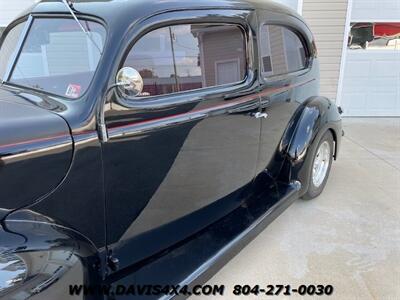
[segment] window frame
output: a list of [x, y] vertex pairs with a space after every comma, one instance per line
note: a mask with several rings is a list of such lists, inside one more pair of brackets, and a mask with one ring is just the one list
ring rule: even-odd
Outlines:
[[40, 93], [49, 96], [69, 102], [76, 102], [84, 98], [90, 91], [100, 66], [104, 57], [104, 52], [105, 52], [109, 37], [109, 32], [107, 24], [99, 18], [87, 15], [79, 15], [78, 20], [85, 20], [98, 23], [104, 27], [106, 35], [103, 48], [103, 52], [97, 66], [92, 79], [85, 92], [77, 98], [72, 99], [62, 95], [57, 94], [44, 90], [38, 89], [31, 87], [10, 82], [11, 77], [15, 68], [17, 61], [20, 56], [31, 28], [35, 19], [57, 19], [61, 18], [75, 20], [71, 14], [63, 13], [31, 13], [33, 14], [26, 15], [12, 22], [3, 33], [0, 40], [0, 47], [1, 47], [7, 34], [16, 26], [21, 23], [26, 22], [17, 45], [17, 48], [10, 61], [6, 72], [4, 78], [0, 78], [0, 82], [8, 86]]
[[5, 25], [0, 24], [0, 41], [2, 36], [2, 35], [5, 31], [7, 28], [7, 26]]
[[[235, 22], [232, 17], [226, 17], [229, 21], [212, 21], [205, 16], [193, 19], [184, 18], [168, 22], [159, 21], [155, 24], [141, 31], [132, 38], [129, 44], [125, 48], [121, 59], [118, 65], [118, 70], [120, 70], [124, 65], [129, 54], [135, 45], [144, 37], [149, 33], [159, 29], [182, 25], [204, 24], [219, 25], [231, 25], [238, 27], [242, 33], [245, 50], [244, 59], [245, 57], [245, 74], [244, 79], [238, 82], [195, 89], [167, 94], [148, 96], [140, 96], [130, 97], [117, 90], [116, 102], [124, 106], [133, 108], [137, 107], [141, 107], [162, 101], [168, 101], [175, 98], [178, 101], [192, 97], [194, 101], [199, 98], [212, 94], [225, 93], [231, 92], [239, 89], [247, 87], [254, 76], [254, 46], [252, 45], [253, 35], [251, 31], [251, 27], [244, 18], [241, 22]], [[244, 22], [249, 28], [247, 31]]]
[[17, 26], [23, 23], [25, 23], [24, 27], [21, 32], [21, 34], [17, 43], [16, 48], [12, 55], [10, 56], [10, 60], [8, 64], [7, 68], [2, 79], [0, 77], [0, 81], [11, 86], [15, 85], [8, 81], [9, 80], [14, 69], [17, 59], [22, 51], [22, 47], [26, 40], [29, 31], [33, 22], [34, 16], [30, 15], [21, 18], [13, 22], [4, 30], [0, 40], [0, 48], [2, 47], [6, 37], [12, 29], [13, 30]]
[[[259, 59], [260, 65], [259, 63], [260, 77], [265, 82], [271, 82], [278, 81], [283, 79], [287, 79], [289, 77], [295, 77], [299, 76], [304, 75], [310, 72], [312, 68], [313, 57], [306, 39], [300, 31], [294, 27], [286, 24], [275, 22], [260, 22], [258, 42], [259, 52]], [[306, 57], [306, 64], [304, 68], [299, 70], [294, 71], [276, 75], [264, 76], [265, 72], [263, 70], [263, 66], [261, 52], [262, 54], [261, 35], [263, 34], [263, 30], [264, 26], [279, 26], [287, 29], [294, 33], [298, 37], [304, 48]], [[268, 46], [271, 47], [271, 45]], [[285, 57], [286, 60], [286, 54]]]

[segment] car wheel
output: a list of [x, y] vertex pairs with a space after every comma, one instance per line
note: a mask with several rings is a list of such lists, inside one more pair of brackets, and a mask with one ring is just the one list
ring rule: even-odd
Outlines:
[[309, 173], [309, 183], [308, 190], [302, 198], [307, 200], [316, 198], [322, 193], [328, 180], [333, 159], [334, 149], [334, 142], [332, 134], [330, 131], [327, 131], [320, 140], [318, 145], [312, 154], [313, 158], [311, 164], [312, 164]]

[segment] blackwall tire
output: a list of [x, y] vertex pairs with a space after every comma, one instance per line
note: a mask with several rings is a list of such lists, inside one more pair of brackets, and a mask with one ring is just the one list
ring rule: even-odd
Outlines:
[[314, 150], [312, 154], [313, 158], [311, 161], [311, 164], [308, 176], [309, 180], [309, 185], [306, 193], [302, 197], [302, 199], [309, 200], [313, 199], [319, 196], [323, 191], [325, 187], [328, 180], [333, 160], [334, 150], [334, 140], [331, 132], [328, 130], [322, 137], [319, 142], [317, 147]]

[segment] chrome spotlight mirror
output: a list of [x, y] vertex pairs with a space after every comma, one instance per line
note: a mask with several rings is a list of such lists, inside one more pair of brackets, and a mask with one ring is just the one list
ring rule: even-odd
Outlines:
[[140, 74], [136, 69], [129, 67], [123, 67], [118, 73], [116, 77], [116, 84], [121, 92], [128, 96], [133, 97], [137, 96], [142, 94], [144, 83], [142, 78]]

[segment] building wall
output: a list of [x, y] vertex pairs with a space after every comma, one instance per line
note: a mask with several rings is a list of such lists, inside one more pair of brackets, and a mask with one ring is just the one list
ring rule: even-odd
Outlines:
[[201, 38], [203, 46], [203, 53], [202, 57], [207, 57], [204, 61], [204, 73], [206, 81], [206, 86], [213, 86], [217, 85], [216, 70], [216, 62], [219, 62], [238, 59], [239, 61], [240, 78], [245, 78], [244, 70], [246, 70], [245, 62], [244, 41], [243, 36], [240, 30], [236, 29], [232, 30], [228, 30], [217, 32], [204, 33]]
[[0, 27], [5, 27], [15, 18], [27, 8], [36, 2], [34, 1], [36, 0], [0, 0]]
[[284, 74], [288, 72], [287, 60], [285, 56], [285, 51], [281, 50], [286, 48], [285, 47], [283, 33], [282, 28], [277, 26], [268, 26], [269, 30], [270, 42], [271, 49], [272, 65], [274, 74]]
[[321, 74], [321, 95], [328, 97], [333, 100], [336, 100], [339, 80], [342, 54], [348, 3], [348, 0], [325, 1], [327, 0], [303, 0], [303, 14], [315, 36], [319, 55]]

